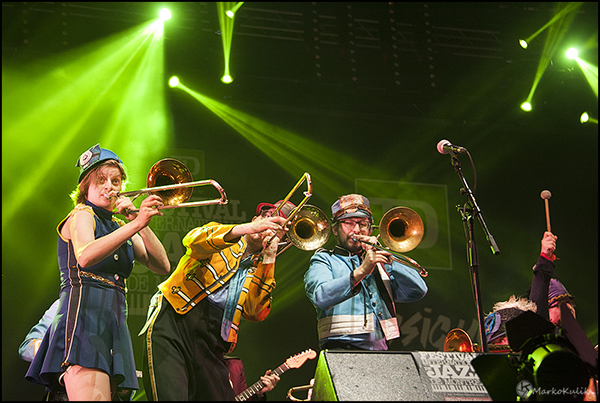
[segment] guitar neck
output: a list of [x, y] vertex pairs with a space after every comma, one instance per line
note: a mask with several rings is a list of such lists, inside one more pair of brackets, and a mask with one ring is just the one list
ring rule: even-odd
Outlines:
[[[260, 380], [251, 386], [244, 391], [237, 395], [235, 399], [237, 401], [245, 401], [252, 397], [265, 387], [264, 383]], [[284, 363], [271, 372], [278, 376], [279, 376], [289, 369], [287, 363]]]

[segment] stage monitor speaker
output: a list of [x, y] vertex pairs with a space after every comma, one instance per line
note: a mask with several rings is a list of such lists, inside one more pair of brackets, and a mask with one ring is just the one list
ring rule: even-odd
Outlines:
[[470, 362], [478, 353], [438, 352], [411, 352], [324, 350], [320, 354], [316, 369], [312, 400], [325, 401], [414, 401], [465, 400], [492, 400]]

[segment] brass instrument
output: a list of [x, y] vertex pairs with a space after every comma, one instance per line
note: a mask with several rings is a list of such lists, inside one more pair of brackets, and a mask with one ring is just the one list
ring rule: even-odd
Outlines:
[[[289, 248], [292, 244], [303, 250], [314, 250], [326, 243], [329, 237], [330, 229], [330, 225], [328, 220], [324, 213], [318, 208], [314, 206], [305, 204], [312, 195], [312, 186], [310, 174], [306, 172], [277, 207], [272, 215], [276, 215], [301, 185], [306, 181], [308, 190], [304, 193], [305, 197], [292, 211], [282, 225], [284, 227], [291, 222], [290, 227], [286, 235], [290, 242], [280, 242], [277, 256]], [[268, 245], [275, 236], [274, 234], [267, 242]]]
[[369, 242], [359, 240], [354, 237], [352, 239], [369, 245], [377, 249], [391, 253], [393, 259], [405, 264], [407, 264], [420, 271], [421, 277], [427, 277], [428, 273], [419, 263], [399, 252], [407, 252], [412, 250], [418, 246], [422, 239], [424, 234], [424, 227], [423, 222], [419, 215], [413, 210], [407, 207], [400, 206], [391, 209], [385, 213], [381, 220], [379, 225], [372, 228], [379, 229], [380, 233], [379, 238], [385, 247]]
[[288, 399], [292, 401], [309, 401], [310, 399], [311, 398], [304, 399], [300, 399], [296, 398], [292, 395], [294, 392], [307, 390], [309, 394], [312, 389], [313, 389], [313, 385], [305, 385], [303, 386], [293, 387], [288, 390], [287, 395]]
[[480, 352], [479, 346], [474, 346], [474, 345], [469, 336], [465, 331], [459, 328], [455, 328], [448, 332], [444, 342], [443, 349], [444, 352]]
[[[164, 205], [157, 208], [164, 209], [184, 207], [191, 207], [218, 204], [222, 205], [229, 203], [224, 190], [216, 181], [209, 179], [200, 181], [192, 182], [192, 176], [188, 168], [182, 163], [175, 159], [167, 158], [159, 161], [152, 166], [147, 177], [147, 188], [141, 190], [121, 192], [117, 193], [116, 197], [123, 196], [135, 196], [131, 199], [133, 200], [142, 194], [150, 194], [157, 195], [161, 198]], [[205, 185], [213, 185], [219, 192], [221, 197], [217, 199], [192, 202], [188, 202], [194, 190], [190, 188]], [[140, 210], [127, 210], [126, 214]]]
[[322, 210], [315, 206], [306, 204], [297, 214], [290, 225], [287, 235], [289, 242], [285, 243], [283, 248], [278, 253], [278, 255], [291, 246], [292, 244], [298, 248], [306, 251], [315, 250], [322, 246], [328, 241], [331, 230], [331, 226], [328, 218]]
[[386, 212], [382, 218], [378, 227], [380, 234], [381, 242], [392, 250], [399, 252], [407, 252], [416, 248], [422, 240], [424, 233], [424, 225], [422, 220], [418, 214], [413, 210], [407, 207], [400, 206], [393, 208]]

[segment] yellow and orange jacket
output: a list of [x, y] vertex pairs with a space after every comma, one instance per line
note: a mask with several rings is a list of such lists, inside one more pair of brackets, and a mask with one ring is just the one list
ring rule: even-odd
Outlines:
[[[224, 236], [236, 225], [211, 222], [203, 226], [192, 230], [184, 237], [182, 242], [186, 249], [186, 253], [180, 260], [177, 267], [170, 277], [158, 286], [164, 296], [176, 312], [182, 315], [190, 311], [199, 301], [218, 290], [228, 282], [240, 268], [241, 259], [247, 247], [243, 236], [235, 243], [224, 241]], [[274, 263], [264, 265], [260, 259], [254, 259], [252, 265], [247, 271], [241, 291], [237, 300], [237, 304], [233, 318], [229, 319], [231, 327], [228, 331], [226, 341], [235, 343], [237, 339], [238, 327], [241, 317], [254, 322], [263, 321], [270, 314], [272, 298], [271, 294], [276, 285], [274, 274]]]

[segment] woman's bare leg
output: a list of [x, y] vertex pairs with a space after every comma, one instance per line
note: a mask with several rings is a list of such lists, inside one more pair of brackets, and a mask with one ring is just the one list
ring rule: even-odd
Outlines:
[[67, 368], [63, 378], [69, 401], [111, 401], [111, 383], [108, 374], [97, 369], [87, 368], [76, 365], [72, 365]]

